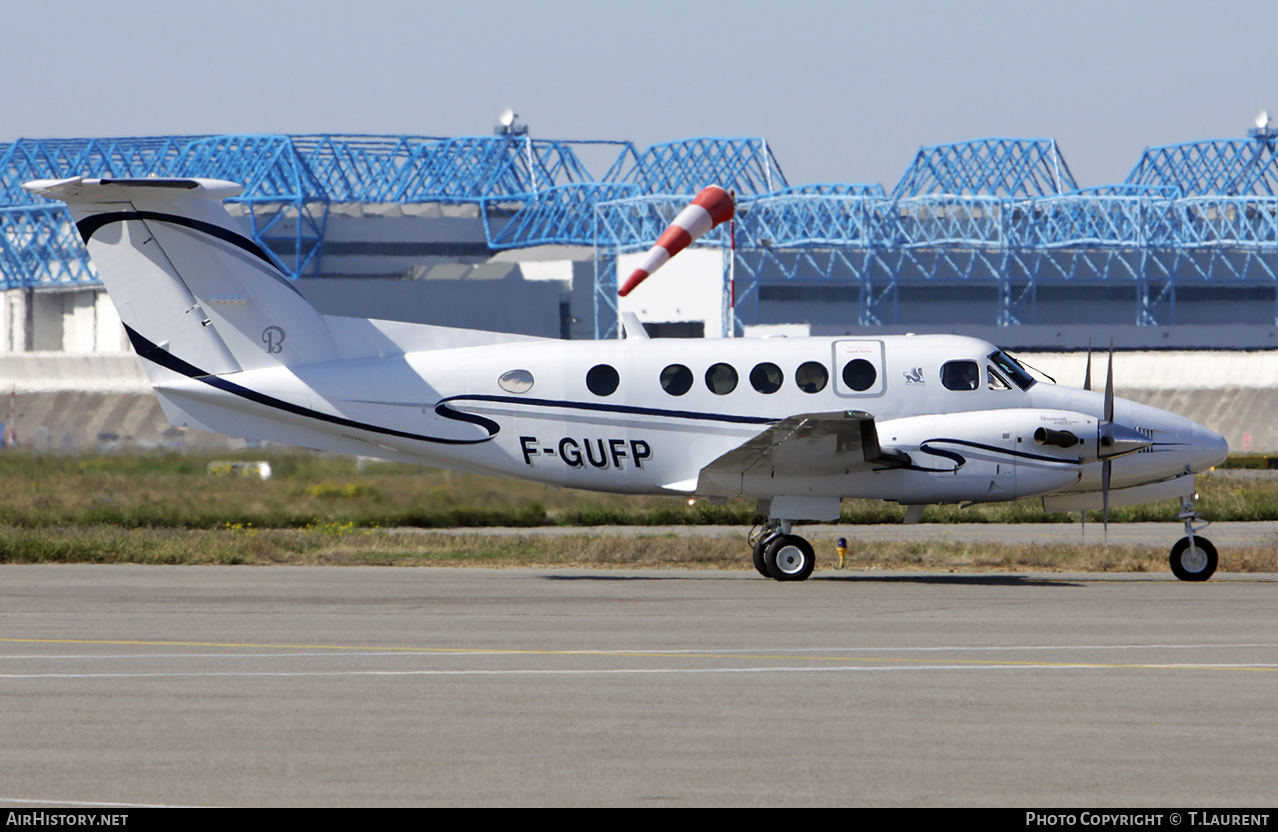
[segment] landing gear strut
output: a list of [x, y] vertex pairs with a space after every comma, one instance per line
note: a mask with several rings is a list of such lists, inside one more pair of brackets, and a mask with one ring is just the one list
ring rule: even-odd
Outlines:
[[812, 546], [802, 537], [790, 534], [791, 524], [787, 521], [771, 521], [762, 529], [757, 538], [752, 538], [754, 566], [761, 575], [780, 581], [803, 581], [811, 575], [815, 564], [815, 555]]
[[1182, 497], [1182, 510], [1179, 516], [1184, 522], [1186, 536], [1180, 540], [1172, 547], [1170, 555], [1170, 568], [1177, 578], [1184, 581], [1207, 581], [1217, 568], [1218, 560], [1216, 549], [1206, 538], [1197, 535], [1211, 523], [1202, 520], [1194, 508], [1194, 499], [1197, 495]]

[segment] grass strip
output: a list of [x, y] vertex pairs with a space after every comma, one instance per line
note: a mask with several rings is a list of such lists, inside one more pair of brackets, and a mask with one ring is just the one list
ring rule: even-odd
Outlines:
[[[678, 568], [752, 570], [745, 537], [608, 536], [584, 534], [511, 536], [464, 534], [401, 533], [342, 524], [329, 524], [297, 529], [262, 529], [241, 526], [217, 530], [131, 529], [108, 526], [45, 528], [0, 527], [0, 563], [77, 563], [311, 565]], [[1168, 572], [1166, 549], [1154, 546], [1110, 546], [1058, 543], [1018, 545], [954, 542], [867, 541], [851, 540], [846, 564], [849, 569], [956, 571]], [[1278, 548], [1232, 548], [1222, 552], [1220, 570], [1226, 572], [1278, 572]], [[811, 539], [818, 553], [818, 571], [829, 571], [837, 560], [833, 538], [819, 535]]]
[[[0, 524], [33, 528], [108, 525], [130, 528], [219, 529], [229, 526], [294, 529], [331, 524], [348, 524], [367, 529], [382, 527], [453, 528], [619, 525], [752, 525], [756, 513], [754, 500], [730, 500], [720, 506], [706, 500], [608, 495], [410, 466], [307, 453], [247, 452], [239, 458], [261, 457], [270, 463], [275, 475], [269, 481], [208, 475], [209, 456], [165, 454], [65, 456], [6, 450], [0, 453]], [[1278, 477], [1268, 471], [1236, 471], [1199, 475], [1199, 511], [1213, 520], [1278, 521]], [[969, 507], [929, 506], [922, 520], [931, 523], [1078, 522], [1078, 515], [1046, 514], [1037, 499]], [[903, 507], [874, 500], [845, 500], [840, 522], [851, 524], [899, 523], [903, 518]], [[1176, 520], [1178, 501], [1170, 500], [1150, 505], [1114, 508], [1110, 522], [1168, 522]], [[1101, 512], [1090, 512], [1088, 522], [1099, 522]]]

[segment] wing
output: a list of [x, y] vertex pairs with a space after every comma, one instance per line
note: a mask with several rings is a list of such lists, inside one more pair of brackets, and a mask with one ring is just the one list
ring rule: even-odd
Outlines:
[[742, 478], [749, 474], [769, 471], [775, 476], [826, 476], [909, 465], [909, 458], [903, 452], [881, 449], [873, 415], [860, 411], [802, 414], [786, 418], [715, 460], [700, 471], [697, 491], [703, 493], [714, 492], [726, 488], [735, 493], [741, 493]]

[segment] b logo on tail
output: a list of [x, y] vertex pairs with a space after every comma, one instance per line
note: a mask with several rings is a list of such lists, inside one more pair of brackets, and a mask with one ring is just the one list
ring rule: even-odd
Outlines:
[[278, 326], [273, 325], [265, 328], [262, 333], [261, 339], [266, 346], [269, 353], [275, 354], [281, 352], [286, 336], [285, 330]]

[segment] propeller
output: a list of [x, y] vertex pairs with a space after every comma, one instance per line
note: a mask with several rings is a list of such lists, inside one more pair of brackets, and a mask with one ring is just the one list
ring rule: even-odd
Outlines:
[[[1136, 452], [1152, 446], [1152, 440], [1144, 434], [1132, 428], [1114, 423], [1115, 406], [1113, 361], [1114, 355], [1114, 343], [1111, 337], [1107, 367], [1107, 375], [1104, 394], [1103, 419], [1098, 423], [1097, 456], [1103, 462], [1101, 475], [1103, 518], [1107, 543], [1107, 531], [1109, 507], [1109, 495], [1112, 477], [1112, 459]], [[1090, 349], [1089, 345], [1088, 373], [1085, 382], [1090, 390]]]
[[[1086, 368], [1083, 389], [1088, 391], [1092, 391], [1092, 339], [1089, 337], [1087, 352]], [[1102, 463], [1102, 484], [1103, 502], [1105, 507], [1106, 523], [1105, 533], [1107, 538], [1107, 512], [1108, 494], [1107, 463]], [[1085, 539], [1086, 533], [1086, 508], [1080, 511], [1082, 531]]]
[[[1085, 375], [1083, 387], [1084, 390], [1091, 391], [1092, 387], [1092, 339], [1089, 338], [1087, 353], [1087, 358]], [[1086, 533], [1086, 508], [1080, 512], [1082, 531], [1085, 538]], [[1103, 498], [1107, 498], [1107, 489], [1104, 488], [1104, 466], [1102, 466], [1102, 472]]]
[[[1100, 442], [1104, 447], [1106, 437], [1110, 440], [1109, 445], [1113, 445], [1113, 419], [1114, 405], [1113, 382], [1113, 339], [1111, 335], [1111, 342], [1109, 351], [1104, 404], [1104, 424], [1110, 429], [1102, 435]], [[1109, 457], [1102, 462], [1102, 490], [1104, 538], [1107, 546], [1107, 535], [1109, 504], [1109, 494], [1112, 472], [1112, 461]]]
[[[1083, 389], [1088, 391], [1092, 390], [1092, 339], [1089, 338], [1087, 353], [1086, 371], [1084, 380]], [[1082, 531], [1085, 538], [1086, 532], [1086, 508], [1080, 511]], [[1103, 498], [1107, 498], [1107, 489], [1103, 489]], [[1102, 466], [1102, 480], [1104, 480], [1104, 466]], [[1104, 482], [1102, 484], [1104, 488]]]
[[1109, 458], [1102, 462], [1102, 489], [1103, 511], [1103, 520], [1104, 538], [1107, 546], [1107, 535], [1109, 504], [1109, 493], [1112, 471], [1112, 462]]

